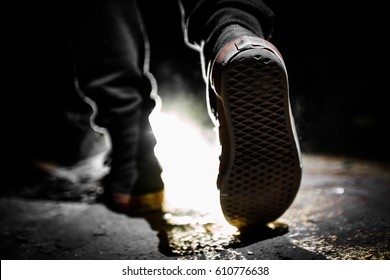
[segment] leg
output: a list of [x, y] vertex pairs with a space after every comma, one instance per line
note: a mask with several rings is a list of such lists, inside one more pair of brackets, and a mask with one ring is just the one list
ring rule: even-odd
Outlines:
[[161, 170], [153, 151], [155, 140], [149, 124], [148, 117], [154, 106], [155, 102], [151, 96], [152, 86], [152, 77], [148, 71], [145, 44], [145, 36], [141, 19], [135, 0], [92, 0], [90, 1], [76, 1], [64, 2], [66, 7], [64, 17], [66, 29], [74, 55], [76, 75], [79, 87], [83, 94], [94, 101], [97, 107], [95, 111], [96, 115], [94, 120], [97, 125], [107, 129], [112, 142], [111, 163], [111, 172], [105, 180], [106, 191], [114, 196], [115, 200], [127, 211], [130, 201], [139, 201], [133, 197], [153, 193], [159, 193], [159, 199], [163, 186], [160, 176]]
[[[204, 0], [179, 0], [181, 5], [183, 24], [186, 43], [191, 46], [199, 49], [202, 55], [203, 69], [205, 75], [207, 64], [212, 57], [221, 45], [227, 42], [221, 42], [220, 37], [225, 35], [224, 28], [234, 25], [245, 27], [240, 32], [244, 35], [254, 34], [262, 38], [267, 38], [271, 37], [273, 29], [274, 13], [260, 0], [220, 0], [216, 1]], [[236, 38], [225, 38], [225, 41], [230, 41]]]
[[183, 0], [184, 16], [188, 42], [197, 46], [203, 56], [203, 70], [210, 101], [210, 109], [218, 120], [220, 139], [222, 150], [218, 180], [217, 184], [220, 190], [220, 200], [223, 212], [230, 223], [239, 227], [247, 226], [251, 224], [271, 222], [281, 216], [291, 204], [299, 188], [301, 177], [300, 153], [289, 101], [287, 73], [282, 57], [276, 48], [263, 37], [268, 37], [272, 29], [273, 14], [262, 1], [240, 0], [197, 1]]

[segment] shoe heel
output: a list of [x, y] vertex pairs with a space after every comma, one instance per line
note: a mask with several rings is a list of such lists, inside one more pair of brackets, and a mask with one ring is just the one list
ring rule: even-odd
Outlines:
[[294, 200], [300, 185], [302, 171], [299, 147], [289, 100], [287, 73], [281, 58], [269, 49], [260, 47], [252, 47], [239, 52], [221, 67], [220, 93], [224, 126], [226, 130], [223, 134], [229, 137], [229, 155], [220, 179], [220, 196], [222, 209], [227, 220], [236, 227], [241, 227], [257, 223], [267, 223], [275, 220], [285, 212]]

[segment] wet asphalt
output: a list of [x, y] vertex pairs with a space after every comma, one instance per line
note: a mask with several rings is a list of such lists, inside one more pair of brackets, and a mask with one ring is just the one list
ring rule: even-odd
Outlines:
[[291, 207], [276, 222], [263, 226], [254, 226], [240, 232], [215, 218], [212, 214], [191, 209], [171, 208], [163, 213], [156, 213], [142, 217], [131, 217], [111, 211], [104, 205], [90, 200], [70, 201], [30, 198], [13, 195], [3, 195], [0, 199], [0, 251], [1, 259], [127, 259], [131, 260], [146, 259], [158, 260], [165, 259], [278, 259], [308, 260], [319, 259], [365, 259], [390, 259], [390, 166], [383, 163], [331, 156], [305, 154], [303, 158], [304, 170], [301, 188]]

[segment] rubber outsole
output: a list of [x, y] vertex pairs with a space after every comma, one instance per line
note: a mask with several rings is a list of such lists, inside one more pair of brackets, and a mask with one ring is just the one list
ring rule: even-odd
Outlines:
[[239, 51], [220, 68], [220, 85], [218, 114], [221, 121], [220, 132], [221, 138], [228, 137], [225, 141], [226, 149], [222, 138], [222, 156], [226, 162], [221, 165], [218, 182], [222, 210], [228, 222], [237, 227], [243, 227], [253, 224], [270, 222], [276, 220], [289, 208], [297, 193], [301, 180], [302, 169], [299, 146], [289, 100], [287, 73], [282, 60], [273, 52], [266, 48], [255, 46]]

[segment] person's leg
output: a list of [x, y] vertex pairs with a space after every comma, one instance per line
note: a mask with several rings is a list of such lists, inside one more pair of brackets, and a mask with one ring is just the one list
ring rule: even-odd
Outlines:
[[[216, 54], [223, 44], [233, 40], [240, 35], [255, 35], [262, 38], [270, 38], [273, 32], [274, 14], [272, 10], [261, 0], [219, 0], [215, 1], [205, 0], [178, 0], [181, 5], [185, 40], [188, 45], [200, 49], [202, 56], [202, 60], [204, 68], [202, 69], [205, 75], [207, 64], [214, 54]], [[234, 35], [226, 34], [223, 29], [234, 25], [241, 27]]]
[[104, 181], [107, 192], [116, 203], [126, 211], [131, 203], [139, 204], [138, 197], [144, 195], [156, 194], [157, 201], [161, 202], [161, 192], [164, 187], [160, 177], [161, 169], [153, 151], [155, 140], [149, 124], [148, 117], [156, 102], [151, 96], [153, 79], [148, 70], [148, 60], [145, 45], [145, 36], [141, 19], [135, 0], [91, 0], [89, 1], [70, 1], [65, 3], [64, 16], [66, 28], [74, 55], [76, 76], [80, 90], [97, 105], [96, 115], [93, 120], [98, 126], [106, 128], [109, 134], [112, 144], [110, 173]]
[[212, 114], [217, 117], [222, 151], [220, 159], [220, 169], [217, 184], [220, 190], [221, 206], [227, 220], [234, 225], [241, 227], [256, 223], [265, 223], [273, 221], [282, 215], [291, 204], [299, 188], [301, 177], [300, 153], [289, 101], [287, 71], [280, 53], [272, 44], [264, 39], [271, 35], [273, 20], [273, 12], [260, 0], [230, 0], [202, 1], [182, 0], [187, 43], [197, 46], [203, 57], [203, 70], [209, 96]]

